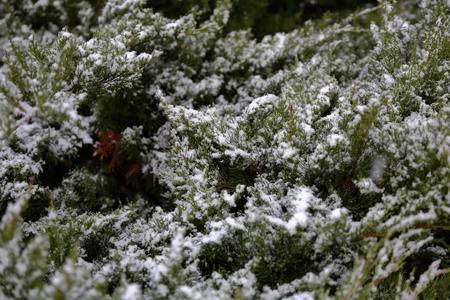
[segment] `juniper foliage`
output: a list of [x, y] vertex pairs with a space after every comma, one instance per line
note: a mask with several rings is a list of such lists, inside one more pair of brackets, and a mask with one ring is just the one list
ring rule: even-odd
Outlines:
[[[249, 20], [239, 23], [239, 7], [231, 1], [188, 1], [183, 8], [154, 7], [151, 1], [38, 1], [25, 0], [0, 2], [0, 195], [0, 298], [10, 299], [414, 299], [447, 298], [450, 281], [449, 231], [450, 227], [450, 2], [439, 0], [407, 1], [381, 1], [346, 15], [329, 13], [282, 32], [255, 38]], [[250, 19], [261, 13], [257, 6]]]

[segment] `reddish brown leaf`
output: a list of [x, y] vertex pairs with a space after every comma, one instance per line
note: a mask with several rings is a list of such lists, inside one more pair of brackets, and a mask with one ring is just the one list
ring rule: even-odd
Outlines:
[[94, 152], [99, 156], [100, 161], [102, 161], [106, 158], [112, 157], [111, 163], [108, 168], [108, 173], [114, 173], [115, 169], [122, 166], [124, 161], [124, 156], [120, 153], [123, 147], [120, 143], [123, 137], [120, 132], [114, 132], [110, 130], [110, 131], [103, 133], [99, 133], [100, 142], [97, 143], [94, 148]]

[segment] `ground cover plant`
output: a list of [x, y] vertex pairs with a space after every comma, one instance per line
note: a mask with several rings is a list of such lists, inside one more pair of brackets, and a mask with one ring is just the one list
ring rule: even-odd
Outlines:
[[[347, 0], [339, 12], [325, 10], [337, 8], [326, 1], [307, 1], [291, 10], [292, 1], [281, 1], [286, 9], [270, 10], [276, 1], [145, 1], [141, 0], [57, 1], [1, 1], [0, 7], [0, 299], [447, 299], [450, 295], [450, 104], [450, 1], [386, 1], [359, 3]], [[261, 25], [261, 18], [276, 20], [273, 27]]]

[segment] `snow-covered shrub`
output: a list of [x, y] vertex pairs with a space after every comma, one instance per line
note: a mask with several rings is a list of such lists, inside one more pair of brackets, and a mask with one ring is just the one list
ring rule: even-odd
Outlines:
[[396, 2], [382, 1], [337, 20], [332, 14], [304, 23], [300, 28], [255, 39], [250, 28], [228, 32], [227, 21], [235, 17], [236, 2], [218, 1], [211, 9], [205, 1], [180, 18], [167, 18], [142, 0], [78, 2], [68, 1], [10, 1], [1, 3], [0, 39], [2, 63], [0, 71], [0, 298], [11, 299], [282, 299], [399, 299], [432, 298], [445, 292], [450, 280], [449, 236], [445, 233], [450, 227], [450, 2], [436, 0]]

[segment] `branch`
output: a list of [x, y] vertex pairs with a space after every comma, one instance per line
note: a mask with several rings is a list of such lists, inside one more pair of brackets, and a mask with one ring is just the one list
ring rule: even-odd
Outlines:
[[351, 170], [348, 175], [345, 181], [344, 185], [345, 187], [350, 186], [350, 181], [357, 167], [358, 162], [360, 158], [363, 147], [365, 143], [365, 135], [362, 140], [358, 149], [354, 163]]
[[223, 188], [236, 189], [236, 187], [228, 185], [220, 184], [218, 185]]
[[263, 172], [256, 164], [252, 163], [251, 164], [260, 174], [264, 174], [264, 170]]
[[[418, 226], [414, 226], [407, 228], [410, 229], [426, 229], [431, 228], [446, 229], [450, 229], [450, 225], [416, 225]], [[383, 234], [379, 232], [377, 232], [369, 234], [363, 236], [351, 239], [350, 242], [356, 242], [367, 238], [380, 236]]]
[[21, 126], [30, 120], [33, 116], [34, 115], [28, 114], [26, 116], [21, 119], [17, 122], [12, 130], [9, 134], [5, 133], [4, 135], [0, 137], [0, 140], [3, 140], [7, 138], [11, 133], [15, 131]]

